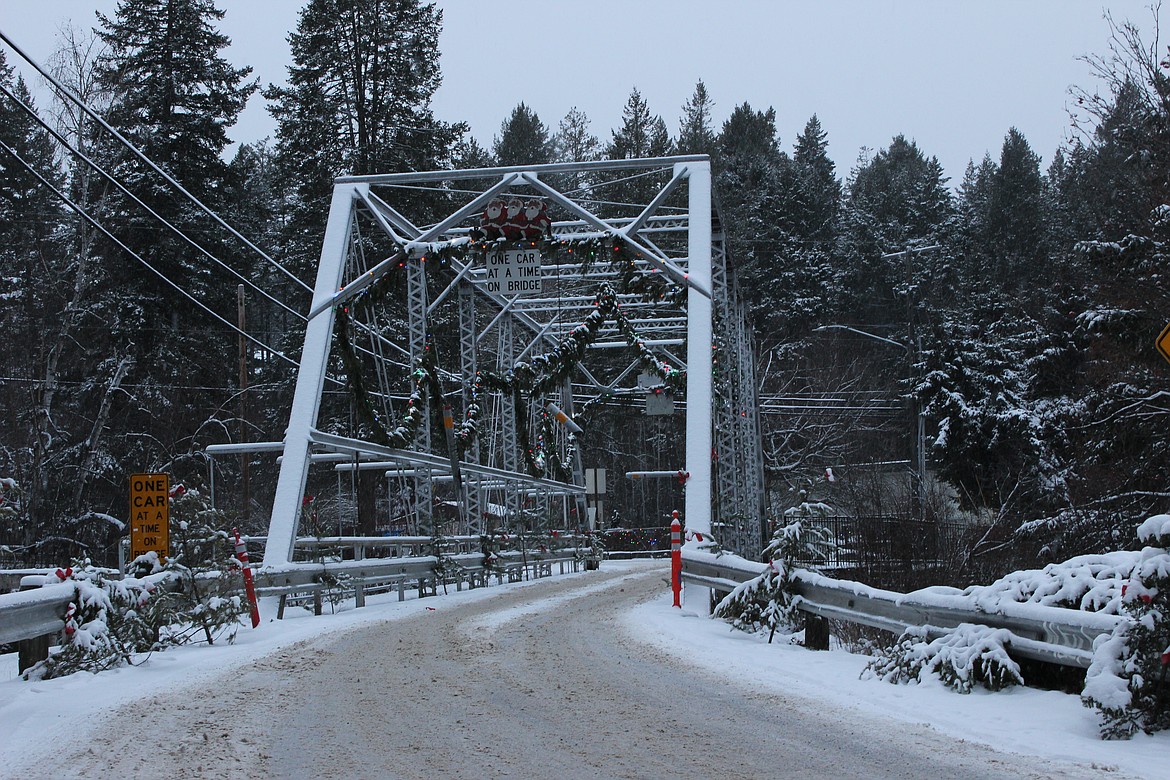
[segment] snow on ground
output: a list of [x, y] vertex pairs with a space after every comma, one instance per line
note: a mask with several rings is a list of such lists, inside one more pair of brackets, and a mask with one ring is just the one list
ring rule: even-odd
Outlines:
[[[1104, 742], [1097, 737], [1097, 715], [1081, 705], [1078, 696], [1018, 688], [994, 694], [979, 690], [963, 697], [936, 683], [902, 687], [858, 678], [868, 659], [839, 650], [814, 653], [778, 637], [770, 646], [763, 637], [731, 631], [725, 623], [702, 617], [693, 605], [674, 610], [665, 584], [666, 562], [610, 561], [604, 568], [643, 570], [648, 564], [664, 567], [663, 595], [632, 610], [624, 624], [637, 639], [721, 676], [749, 682], [756, 688], [808, 699], [812, 706], [853, 709], [908, 723], [926, 723], [942, 733], [1002, 750], [1095, 766], [1114, 776], [1166, 778], [1170, 733], [1137, 737], [1127, 742]], [[274, 621], [275, 599], [262, 601], [263, 624], [256, 632], [242, 627], [235, 644], [178, 648], [155, 654], [140, 666], [94, 675], [84, 673], [56, 680], [27, 683], [17, 679], [15, 653], [0, 657], [0, 768], [18, 765], [30, 754], [51, 754], [55, 746], [84, 741], [104, 710], [214, 677], [287, 646], [316, 636], [441, 607], [448, 600], [470, 601], [488, 599], [502, 592], [527, 586], [522, 583], [448, 594], [437, 598], [399, 602], [395, 593], [368, 597], [366, 609], [349, 608], [317, 619], [303, 609], [289, 607], [284, 621]], [[562, 595], [486, 616], [480, 628], [490, 629], [504, 621], [557, 609], [566, 599]], [[143, 713], [144, 738], [166, 740], [164, 735], [150, 734], [148, 713]]]
[[665, 593], [655, 601], [641, 605], [628, 616], [627, 626], [643, 641], [717, 674], [754, 682], [758, 688], [805, 698], [834, 707], [850, 708], [909, 723], [928, 724], [939, 732], [972, 742], [983, 743], [1005, 751], [1084, 764], [1110, 772], [1153, 779], [1170, 778], [1170, 731], [1150, 737], [1140, 733], [1129, 741], [1105, 742], [1098, 737], [1098, 715], [1082, 705], [1078, 696], [1020, 687], [994, 693], [979, 689], [961, 696], [935, 681], [914, 685], [897, 685], [859, 678], [869, 658], [836, 649], [829, 652], [810, 651], [778, 635], [770, 646], [765, 637], [732, 630], [728, 624], [701, 616], [694, 606], [672, 609], [670, 595]]

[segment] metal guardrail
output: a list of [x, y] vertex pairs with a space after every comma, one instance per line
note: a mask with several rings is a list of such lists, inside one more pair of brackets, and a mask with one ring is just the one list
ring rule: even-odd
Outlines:
[[[327, 575], [340, 578], [345, 589], [353, 589], [358, 606], [363, 606], [365, 589], [409, 581], [441, 584], [434, 570], [437, 559], [433, 556], [417, 556], [393, 558], [364, 558], [363, 537], [330, 540], [334, 545], [359, 546], [356, 560], [292, 563], [278, 570], [259, 568], [254, 570], [255, 584], [260, 595], [280, 595], [292, 593], [305, 593], [337, 587], [323, 582]], [[69, 603], [76, 599], [76, 588], [70, 581], [25, 591], [0, 594], [0, 644], [23, 642], [60, 631], [64, 624], [64, 615]], [[501, 575], [484, 568], [482, 553], [465, 553], [446, 556], [462, 569], [450, 582], [461, 588], [462, 583], [488, 585], [490, 576], [513, 581], [529, 571], [533, 577], [552, 575], [552, 565], [559, 565], [562, 574], [567, 564], [576, 565], [577, 556], [573, 548], [549, 552], [530, 551], [520, 552], [508, 551], [499, 553]], [[312, 546], [327, 540], [309, 539], [305, 545]]]
[[[959, 594], [925, 590], [906, 594], [876, 589], [857, 582], [832, 579], [800, 569], [795, 575], [800, 601], [797, 608], [807, 614], [868, 626], [898, 633], [912, 627], [925, 627], [929, 635], [941, 635], [947, 629], [966, 623], [1007, 629], [1014, 635], [1009, 649], [1020, 657], [1061, 665], [1087, 669], [1091, 661], [1094, 639], [1112, 631], [1124, 618], [1113, 615], [1004, 600], [989, 606], [983, 601], [977, 606]], [[766, 571], [766, 565], [728, 554], [717, 555], [684, 546], [682, 553], [682, 580], [726, 592]]]

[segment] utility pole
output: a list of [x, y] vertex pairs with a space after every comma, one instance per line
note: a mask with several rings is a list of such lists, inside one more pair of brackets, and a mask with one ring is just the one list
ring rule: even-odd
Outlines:
[[[925, 520], [925, 418], [920, 404], [913, 394], [908, 394], [908, 404], [914, 425], [910, 465], [911, 481], [911, 497], [913, 513], [919, 520]], [[814, 327], [813, 332], [824, 332], [832, 330], [841, 330], [849, 332], [902, 349], [907, 353], [909, 378], [913, 380], [915, 376], [914, 368], [921, 353], [921, 337], [915, 334], [912, 346], [899, 341], [846, 325], [833, 324]]]
[[[911, 393], [909, 397], [911, 413], [914, 417], [915, 431], [912, 458], [912, 510], [917, 519], [925, 521], [925, 431], [924, 418], [919, 401]], [[917, 375], [916, 367], [921, 355], [921, 336], [918, 332], [917, 325], [916, 296], [907, 293], [907, 323], [909, 330], [908, 344], [904, 345], [910, 365], [908, 375], [912, 383]], [[909, 247], [902, 251], [882, 255], [883, 259], [898, 257], [905, 257], [904, 267], [906, 287], [908, 291], [913, 290], [911, 261], [916, 254], [940, 249], [941, 245], [936, 244], [924, 247]]]

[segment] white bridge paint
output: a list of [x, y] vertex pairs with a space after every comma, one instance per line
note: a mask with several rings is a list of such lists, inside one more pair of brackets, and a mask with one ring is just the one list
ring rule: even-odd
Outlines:
[[[305, 487], [315, 445], [320, 449], [321, 435], [316, 428], [334, 325], [333, 308], [369, 285], [394, 266], [389, 260], [347, 283], [343, 276], [357, 205], [370, 200], [369, 185], [384, 182], [454, 180], [499, 175], [502, 179], [417, 238], [416, 242], [441, 239], [444, 233], [475, 213], [486, 199], [516, 182], [530, 186], [591, 224], [642, 253], [651, 264], [688, 288], [687, 337], [686, 471], [690, 474], [685, 491], [684, 518], [689, 529], [708, 534], [711, 526], [713, 417], [712, 340], [712, 215], [710, 162], [705, 156], [529, 166], [472, 171], [444, 171], [364, 177], [343, 177], [336, 180], [323, 244], [291, 411], [283, 442], [280, 470], [270, 520], [264, 567], [271, 570], [286, 567], [292, 559]], [[620, 230], [611, 226], [538, 178], [542, 173], [653, 167], [673, 162], [674, 177], [636, 220]], [[668, 260], [662, 260], [635, 240], [637, 231], [671, 192], [685, 182], [688, 187], [687, 233], [688, 259], [686, 272]], [[515, 475], [523, 482], [527, 475]]]

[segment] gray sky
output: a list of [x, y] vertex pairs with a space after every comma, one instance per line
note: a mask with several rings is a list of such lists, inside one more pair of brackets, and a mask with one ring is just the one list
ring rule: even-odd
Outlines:
[[[967, 0], [826, 0], [822, 2], [743, 0], [439, 0], [445, 19], [440, 41], [444, 82], [433, 103], [440, 119], [469, 121], [473, 133], [486, 147], [516, 103], [525, 101], [551, 129], [575, 105], [592, 119], [592, 131], [605, 142], [620, 121], [622, 108], [635, 85], [674, 133], [684, 104], [701, 77], [715, 101], [717, 125], [745, 100], [757, 109], [775, 106], [782, 144], [787, 150], [812, 113], [819, 114], [840, 174], [845, 177], [862, 147], [883, 148], [897, 132], [914, 138], [927, 154], [938, 156], [955, 186], [969, 160], [990, 152], [994, 158], [1009, 127], [1018, 126], [1046, 163], [1070, 133], [1068, 88], [1096, 86], [1081, 55], [1105, 52], [1109, 32], [1102, 13], [1107, 7], [1118, 21], [1130, 19], [1149, 32], [1153, 26], [1147, 0]], [[234, 41], [228, 57], [235, 65], [251, 64], [263, 84], [283, 80], [288, 62], [287, 32], [295, 27], [300, 0], [217, 0], [227, 13], [222, 28]], [[66, 20], [92, 26], [93, 10], [113, 11], [115, 0], [0, 0], [0, 28], [41, 61], [54, 50], [56, 29]], [[232, 134], [236, 140], [251, 141], [272, 133], [273, 125], [257, 94]]]

